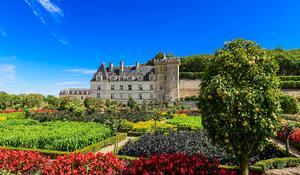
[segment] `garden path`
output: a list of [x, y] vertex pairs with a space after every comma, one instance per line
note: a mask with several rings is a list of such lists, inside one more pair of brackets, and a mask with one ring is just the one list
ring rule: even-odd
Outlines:
[[[285, 143], [277, 139], [273, 138], [269, 140], [274, 143], [280, 147], [284, 149], [285, 149]], [[295, 148], [290, 145], [290, 153], [296, 157], [300, 158], [300, 152], [299, 150]]]
[[[112, 145], [101, 149], [99, 152], [104, 153], [106, 153], [113, 152], [114, 148], [114, 145]], [[122, 141], [121, 140], [118, 144], [118, 147], [122, 147], [123, 146], [131, 139], [131, 140], [135, 138], [136, 137], [126, 137], [126, 139]]]
[[287, 168], [279, 169], [275, 169], [269, 170], [264, 173], [264, 175], [300, 175], [300, 166], [296, 167]]

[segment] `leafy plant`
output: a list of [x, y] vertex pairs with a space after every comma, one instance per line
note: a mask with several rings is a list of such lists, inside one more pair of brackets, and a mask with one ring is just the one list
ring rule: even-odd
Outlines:
[[275, 133], [275, 129], [278, 125], [277, 115], [280, 109], [279, 98], [280, 94], [279, 83], [277, 76], [278, 66], [275, 60], [267, 55], [265, 51], [255, 42], [239, 39], [225, 43], [224, 48], [217, 50], [210, 62], [209, 67], [200, 85], [201, 90], [199, 101], [199, 108], [201, 109], [204, 127], [207, 129], [211, 137], [216, 143], [226, 147], [228, 152], [233, 153], [237, 156], [240, 161], [240, 169], [242, 175], [248, 175], [248, 162], [255, 149], [262, 147], [267, 143], [267, 138], [272, 137]]
[[0, 122], [0, 130], [1, 134], [0, 139], [0, 145], [10, 147], [33, 148], [53, 150], [64, 151], [74, 151], [84, 147], [100, 141], [112, 136], [112, 131], [108, 128], [103, 125], [95, 123], [64, 122], [60, 121], [40, 123], [34, 120], [26, 119], [21, 120], [8, 120]]
[[172, 119], [168, 120], [167, 123], [178, 126], [183, 127], [190, 127], [192, 129], [202, 129], [201, 117], [200, 116], [196, 117], [194, 117], [183, 115], [178, 115], [176, 116]]

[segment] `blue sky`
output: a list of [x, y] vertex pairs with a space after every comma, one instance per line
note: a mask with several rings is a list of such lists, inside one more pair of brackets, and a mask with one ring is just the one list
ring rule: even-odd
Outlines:
[[300, 0], [274, 0], [270, 1], [254, 0], [130, 0], [2, 0], [0, 7], [0, 89], [10, 93], [28, 93], [32, 92], [57, 95], [60, 90], [67, 87], [88, 87], [93, 72], [102, 63], [112, 61], [117, 66], [120, 60], [124, 60], [127, 65], [133, 65], [135, 61], [144, 62], [154, 56], [157, 52], [162, 51], [180, 56], [207, 53], [212, 53], [218, 48], [222, 47], [224, 42], [237, 38], [244, 38], [256, 41], [266, 48], [274, 48], [280, 46], [287, 49], [300, 48]]

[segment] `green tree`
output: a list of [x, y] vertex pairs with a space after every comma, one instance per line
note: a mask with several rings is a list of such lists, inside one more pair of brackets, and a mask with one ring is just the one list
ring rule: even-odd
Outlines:
[[97, 98], [86, 98], [84, 101], [84, 105], [87, 109], [91, 109], [93, 110], [98, 109], [102, 107], [103, 101], [101, 99]]
[[280, 101], [282, 112], [282, 113], [287, 114], [294, 114], [299, 112], [299, 109], [297, 100], [294, 96], [290, 96], [288, 95], [282, 94], [280, 100], [282, 101]]
[[137, 107], [137, 103], [134, 99], [130, 97], [127, 102], [127, 105], [131, 110], [136, 108]]
[[44, 99], [47, 104], [47, 107], [51, 109], [59, 109], [60, 105], [60, 99], [52, 95], [49, 95]]
[[200, 86], [201, 88], [199, 102], [199, 107], [202, 113], [204, 126], [213, 140], [218, 144], [223, 145], [229, 153], [233, 153], [240, 159], [240, 174], [244, 175], [248, 174], [248, 161], [254, 150], [261, 148], [267, 143], [267, 139], [275, 134], [275, 129], [278, 125], [278, 120], [276, 116], [280, 108], [280, 97], [279, 82], [276, 73], [278, 69], [277, 62], [268, 56], [263, 49], [254, 42], [240, 39], [225, 43], [224, 47], [216, 52], [210, 62], [209, 67]]
[[163, 52], [159, 52], [159, 53], [155, 55], [156, 56], [148, 61], [147, 62], [145, 65], [150, 66], [154, 66], [154, 60], [157, 59], [162, 59], [164, 57], [164, 53]]

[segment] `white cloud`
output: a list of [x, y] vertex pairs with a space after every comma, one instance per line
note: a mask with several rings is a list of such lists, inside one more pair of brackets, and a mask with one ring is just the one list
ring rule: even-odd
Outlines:
[[83, 84], [83, 82], [69, 81], [67, 82], [61, 82], [55, 83], [58, 85], [74, 85]]
[[9, 64], [0, 64], [0, 86], [4, 84], [2, 83], [4, 83], [10, 80], [14, 80], [15, 79], [16, 69], [15, 65]]
[[93, 74], [98, 70], [93, 69], [79, 68], [77, 69], [67, 69], [64, 71], [69, 72], [75, 73], [86, 74]]
[[0, 35], [3, 35], [1, 36], [6, 37], [7, 35], [7, 34], [4, 30], [0, 28]]
[[63, 34], [61, 29], [59, 29], [63, 26], [61, 26], [62, 20], [64, 16], [64, 11], [59, 7], [60, 3], [60, 0], [24, 0], [24, 1], [31, 9], [34, 15], [38, 18], [39, 18], [40, 22], [44, 24], [51, 35], [55, 38], [62, 44], [67, 46], [71, 46], [67, 40]]
[[60, 10], [62, 9], [58, 7], [54, 2], [50, 2], [50, 0], [38, 0], [38, 1], [48, 12], [52, 13], [56, 13], [62, 16], [64, 16], [64, 14], [62, 10]]

